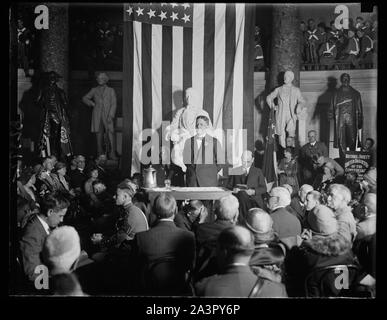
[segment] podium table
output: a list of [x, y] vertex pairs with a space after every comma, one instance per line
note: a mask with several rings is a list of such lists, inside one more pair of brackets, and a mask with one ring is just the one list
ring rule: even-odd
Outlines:
[[173, 195], [176, 200], [216, 200], [221, 198], [231, 193], [231, 190], [222, 187], [172, 187], [168, 188], [163, 187], [149, 188], [143, 188], [148, 193], [149, 197], [150, 203], [153, 204], [154, 200], [159, 194], [164, 193], [169, 193]]

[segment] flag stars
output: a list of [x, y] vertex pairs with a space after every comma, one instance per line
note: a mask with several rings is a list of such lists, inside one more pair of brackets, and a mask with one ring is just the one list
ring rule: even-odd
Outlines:
[[190, 22], [190, 15], [188, 15], [184, 14], [184, 18], [183, 16], [182, 21], [183, 19], [186, 24], [189, 20]]
[[150, 19], [153, 17], [155, 17], [155, 12], [157, 12], [151, 9], [149, 9], [149, 11], [147, 13]]
[[126, 10], [130, 16], [133, 12], [133, 9], [130, 5], [129, 9]]
[[174, 21], [180, 19], [178, 17], [178, 13], [174, 12], [171, 13], [173, 14], [169, 17], [173, 20], [174, 23]]
[[166, 14], [166, 12], [162, 11], [161, 11], [160, 15], [157, 16], [160, 17], [161, 21], [164, 21], [162, 20], [167, 19]]
[[173, 8], [179, 5], [176, 3], [171, 3], [172, 8]]
[[191, 6], [187, 3], [183, 3], [182, 6], [183, 6], [185, 10]]
[[138, 16], [143, 15], [143, 12], [144, 8], [140, 8], [140, 6], [136, 11], [136, 12]]

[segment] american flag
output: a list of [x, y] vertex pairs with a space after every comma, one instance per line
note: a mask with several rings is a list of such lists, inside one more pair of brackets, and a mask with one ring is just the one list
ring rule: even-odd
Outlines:
[[267, 184], [273, 183], [277, 183], [277, 159], [276, 155], [277, 149], [275, 137], [275, 120], [274, 107], [270, 111], [268, 126], [266, 146], [264, 155], [263, 164], [262, 171], [263, 169], [263, 175], [265, 176]]
[[[253, 82], [255, 7], [247, 4], [153, 3], [133, 3], [124, 5], [124, 56], [123, 79], [123, 137], [122, 170], [132, 174], [140, 171], [140, 152], [143, 142], [140, 134], [142, 130], [149, 128], [160, 131], [162, 121], [171, 121], [175, 111], [183, 106], [183, 91], [191, 86], [197, 91], [205, 109], [210, 116], [215, 129], [247, 129], [247, 147], [253, 147], [253, 113], [254, 107]], [[234, 135], [234, 141], [228, 141], [233, 146], [232, 155], [233, 162], [239, 160], [244, 147]]]

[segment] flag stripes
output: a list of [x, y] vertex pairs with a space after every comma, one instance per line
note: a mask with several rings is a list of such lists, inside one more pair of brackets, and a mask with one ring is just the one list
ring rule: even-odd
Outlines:
[[151, 48], [152, 55], [151, 59], [152, 63], [151, 72], [152, 76], [151, 80], [152, 86], [152, 128], [159, 128], [163, 119], [162, 114], [163, 114], [162, 109], [162, 45], [160, 41], [153, 41], [153, 39], [162, 39], [162, 25], [154, 25], [152, 28], [152, 50]]
[[234, 150], [227, 159], [234, 164], [238, 164], [242, 152], [246, 147], [241, 129], [247, 129], [248, 145], [252, 150], [254, 137], [253, 130], [253, 110], [254, 106], [253, 87], [253, 73], [254, 51], [253, 41], [255, 17], [254, 8], [241, 4], [177, 4], [173, 6], [169, 4], [139, 4], [124, 4], [124, 57], [123, 80], [123, 139], [121, 168], [125, 173], [132, 174], [141, 170], [141, 164], [139, 159], [141, 147], [145, 142], [140, 135], [142, 130], [152, 128], [160, 132], [161, 121], [171, 121], [175, 111], [183, 106], [183, 91], [189, 87], [194, 87], [204, 108], [209, 114], [214, 127], [222, 130], [233, 129], [238, 133], [233, 134], [226, 151]]
[[207, 4], [204, 17], [204, 31], [205, 29], [204, 37], [203, 68], [204, 72], [203, 77], [203, 107], [208, 113], [212, 121], [214, 119], [213, 114], [213, 108], [214, 86], [214, 41], [215, 19], [215, 4]]
[[163, 70], [162, 75], [162, 109], [163, 121], [170, 120], [172, 115], [172, 71], [171, 73], [172, 67], [172, 26], [163, 26], [162, 35], [162, 66]]

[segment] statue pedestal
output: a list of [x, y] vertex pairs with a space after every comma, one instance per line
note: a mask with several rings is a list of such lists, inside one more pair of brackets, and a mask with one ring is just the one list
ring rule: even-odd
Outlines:
[[340, 157], [339, 150], [338, 148], [334, 148], [334, 120], [330, 120], [330, 132], [329, 137], [328, 156], [333, 159], [338, 158]]
[[307, 142], [306, 139], [306, 120], [304, 119], [299, 119], [298, 122], [298, 141], [300, 146], [302, 146]]

